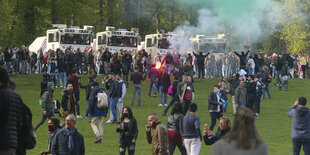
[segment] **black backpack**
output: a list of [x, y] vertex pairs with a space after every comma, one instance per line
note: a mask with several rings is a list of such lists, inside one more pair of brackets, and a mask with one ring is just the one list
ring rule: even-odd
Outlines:
[[129, 73], [128, 72], [128, 68], [126, 64], [124, 62], [122, 65], [122, 72], [125, 74]]
[[34, 129], [32, 125], [32, 114], [29, 108], [24, 104], [23, 105], [23, 115], [21, 124], [21, 128], [19, 132], [18, 140], [19, 146], [23, 144], [26, 149], [33, 149], [36, 145], [36, 135]]

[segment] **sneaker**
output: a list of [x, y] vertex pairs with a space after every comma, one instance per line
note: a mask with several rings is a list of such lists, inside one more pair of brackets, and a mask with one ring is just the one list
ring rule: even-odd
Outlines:
[[163, 105], [167, 107], [167, 104], [165, 104]]
[[288, 89], [285, 89], [285, 91], [288, 91]]
[[164, 111], [163, 114], [163, 116], [166, 116], [167, 115]]
[[153, 93], [153, 97], [156, 97], [155, 93], [154, 95]]
[[99, 137], [95, 139], [94, 143], [99, 143], [100, 142], [101, 144], [102, 137]]
[[77, 115], [77, 119], [78, 117], [79, 119], [83, 117], [81, 115]]
[[55, 86], [55, 88], [58, 88], [58, 86]]
[[280, 91], [282, 87], [282, 86], [280, 84], [279, 89]]
[[162, 104], [157, 105], [160, 106], [160, 107], [164, 105]]
[[111, 123], [113, 122], [110, 120], [109, 119], [106, 123], [110, 124]]

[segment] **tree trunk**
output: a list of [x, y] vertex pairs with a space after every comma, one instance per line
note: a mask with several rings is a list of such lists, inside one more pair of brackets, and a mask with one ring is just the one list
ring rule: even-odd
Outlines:
[[155, 7], [155, 15], [156, 27], [158, 31], [160, 28], [160, 14], [159, 16], [160, 7], [158, 3], [159, 2], [156, 2]]
[[51, 23], [53, 24], [57, 24], [56, 10], [57, 8], [56, 1], [55, 0], [51, 0]]

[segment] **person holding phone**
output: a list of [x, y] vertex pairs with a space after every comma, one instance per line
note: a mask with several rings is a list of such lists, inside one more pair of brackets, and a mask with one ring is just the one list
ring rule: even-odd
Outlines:
[[138, 135], [138, 131], [137, 122], [133, 115], [132, 111], [130, 107], [124, 107], [122, 111], [122, 116], [118, 122], [117, 130], [115, 131], [120, 133], [120, 137], [119, 146], [120, 155], [125, 155], [126, 149], [127, 147], [128, 149], [128, 154], [130, 155], [134, 155], [135, 151], [135, 147], [136, 141]]
[[310, 154], [310, 111], [308, 107], [307, 100], [305, 97], [301, 97], [296, 101], [295, 101], [294, 105], [292, 105], [291, 109], [287, 112], [287, 116], [291, 118], [292, 118], [292, 137], [293, 151], [293, 155], [299, 155], [302, 145], [305, 154], [308, 155]]
[[[159, 120], [159, 119], [158, 115], [154, 114], [150, 114], [148, 117], [148, 123], [146, 126], [147, 143], [152, 144], [152, 154], [155, 155], [167, 155], [169, 154], [168, 141], [168, 132], [166, 128]], [[152, 136], [151, 134], [151, 129], [153, 128], [155, 130], [153, 134]]]
[[211, 145], [215, 143], [216, 141], [220, 139], [224, 136], [230, 131], [231, 127], [231, 123], [230, 119], [225, 117], [221, 117], [219, 122], [219, 126], [218, 130], [215, 134], [208, 128], [208, 124], [205, 124], [204, 127], [204, 137], [203, 135], [204, 143], [207, 145]]

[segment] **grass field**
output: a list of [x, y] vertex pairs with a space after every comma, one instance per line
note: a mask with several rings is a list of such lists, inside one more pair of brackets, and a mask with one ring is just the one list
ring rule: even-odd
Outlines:
[[[268, 145], [269, 154], [274, 155], [285, 155], [292, 154], [291, 131], [291, 121], [286, 115], [286, 113], [290, 107], [299, 96], [304, 96], [310, 100], [310, 84], [308, 79], [294, 79], [289, 81], [289, 91], [280, 91], [277, 87], [270, 85], [272, 99], [266, 99], [261, 102], [261, 113], [256, 120], [256, 125], [261, 136]], [[116, 133], [116, 125], [108, 124], [104, 124], [104, 132], [102, 144], [93, 144], [95, 137], [89, 122], [84, 119], [86, 109], [85, 90], [81, 89], [81, 111], [83, 119], [78, 119], [76, 126], [78, 130], [84, 137], [86, 152], [87, 155], [114, 155], [118, 154], [119, 147], [118, 149], [119, 134]], [[165, 107], [158, 107], [159, 101], [159, 97], [148, 97], [149, 82], [147, 81], [142, 83], [142, 106], [138, 108], [136, 99], [136, 105], [132, 107], [134, 116], [137, 118], [139, 131], [136, 147], [136, 155], [147, 155], [151, 154], [151, 146], [146, 142], [145, 126], [147, 123], [147, 117], [149, 113], [158, 113], [161, 121], [166, 125], [167, 120], [167, 116], [162, 116], [162, 113]], [[12, 78], [14, 79], [17, 85], [16, 91], [21, 95], [24, 102], [26, 104], [30, 107], [33, 115], [33, 126], [41, 119], [41, 108], [38, 103], [40, 91], [40, 83], [42, 79], [42, 75], [18, 75]], [[207, 106], [208, 106], [208, 95], [214, 84], [218, 83], [219, 79], [208, 79], [203, 81], [194, 83], [195, 91], [195, 98], [193, 102], [198, 103], [198, 110], [197, 114], [200, 118], [201, 124], [201, 129], [203, 129], [203, 123], [211, 124], [210, 117]], [[37, 154], [41, 151], [47, 149], [47, 136], [48, 134], [47, 121], [37, 131], [37, 146], [32, 150], [27, 151], [27, 154]], [[124, 101], [124, 105], [131, 106], [132, 84], [129, 85]], [[200, 154], [205, 155], [210, 154], [212, 147], [202, 144]], [[233, 119], [231, 101], [229, 97], [229, 103], [227, 112], [223, 116]], [[54, 98], [60, 100], [61, 100], [61, 89], [59, 88], [54, 91]], [[86, 84], [87, 80], [87, 76], [82, 76], [81, 79], [82, 84]], [[176, 149], [175, 154], [180, 154], [179, 150]], [[100, 82], [103, 76], [99, 76]], [[169, 97], [168, 102], [172, 99]]]

